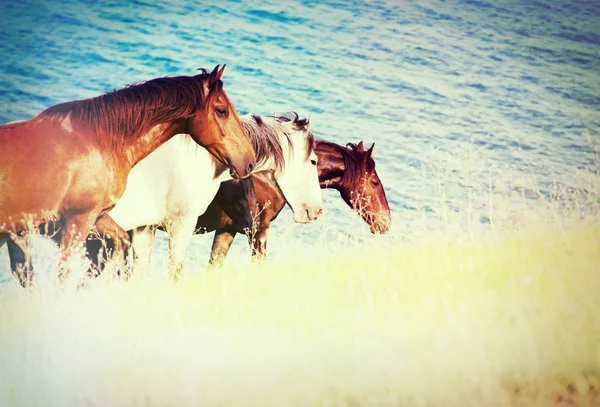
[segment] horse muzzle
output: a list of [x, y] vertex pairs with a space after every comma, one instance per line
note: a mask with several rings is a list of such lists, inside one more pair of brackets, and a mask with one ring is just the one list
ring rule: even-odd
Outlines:
[[236, 167], [230, 164], [229, 165], [230, 174], [232, 178], [237, 180], [240, 179], [248, 178], [252, 173], [254, 169], [254, 163], [250, 162], [241, 174]]
[[384, 234], [388, 232], [391, 224], [391, 220], [390, 217], [385, 217], [381, 218], [375, 218], [370, 224], [370, 232], [373, 234]]
[[320, 206], [316, 207], [303, 207], [301, 210], [294, 212], [294, 221], [297, 223], [310, 223], [316, 220], [320, 217], [323, 212], [323, 208]]

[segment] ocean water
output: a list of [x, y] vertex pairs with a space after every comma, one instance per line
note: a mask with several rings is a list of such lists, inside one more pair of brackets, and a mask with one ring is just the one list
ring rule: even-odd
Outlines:
[[[311, 119], [315, 136], [344, 144], [363, 140], [368, 146], [375, 142], [374, 158], [394, 216], [392, 235], [410, 232], [411, 219], [423, 211], [435, 218], [442, 188], [448, 190], [443, 199], [456, 212], [463, 210], [469, 194], [492, 186], [486, 179], [503, 178], [519, 187], [525, 178], [534, 177], [543, 193], [555, 184], [577, 189], [577, 172], [594, 164], [595, 153], [589, 141], [600, 138], [600, 6], [596, 0], [491, 1], [467, 0], [441, 1], [232, 1], [48, 1], [0, 1], [0, 122], [26, 119], [59, 102], [90, 97], [136, 82], [164, 75], [193, 75], [197, 68], [226, 64], [224, 86], [239, 113], [269, 114], [293, 111]], [[335, 191], [324, 191], [325, 215], [314, 225], [293, 226], [289, 211], [282, 213], [273, 226], [269, 252], [275, 255], [285, 233], [291, 233], [300, 244], [313, 245], [325, 231], [334, 236], [359, 234], [368, 240], [367, 227], [346, 207]], [[189, 251], [191, 262], [205, 263], [212, 237], [196, 236]], [[165, 236], [158, 236], [156, 263], [166, 255]], [[245, 239], [237, 238], [232, 254], [246, 257]], [[4, 247], [0, 251], [0, 270], [8, 268]]]

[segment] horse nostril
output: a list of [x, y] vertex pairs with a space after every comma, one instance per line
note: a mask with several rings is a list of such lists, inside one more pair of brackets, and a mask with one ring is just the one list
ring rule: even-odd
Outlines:
[[231, 166], [230, 170], [230, 174], [233, 179], [239, 179], [240, 177], [238, 173], [233, 166], [232, 168]]
[[321, 215], [323, 212], [323, 208], [319, 208], [317, 212], [318, 215]]

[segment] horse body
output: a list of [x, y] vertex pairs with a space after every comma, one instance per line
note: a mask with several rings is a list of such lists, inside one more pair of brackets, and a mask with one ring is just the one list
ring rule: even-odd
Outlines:
[[[222, 182], [213, 200], [203, 214], [198, 217], [194, 231], [195, 234], [200, 234], [212, 232], [220, 228], [223, 224], [225, 218], [230, 220], [229, 226], [240, 233], [252, 230], [255, 222], [254, 216], [259, 204], [256, 195], [254, 185], [256, 178], [254, 177], [271, 176], [270, 172], [260, 171], [253, 173], [253, 176], [245, 179]], [[282, 194], [278, 192], [277, 196], [285, 201]], [[278, 188], [275, 182], [272, 182], [273, 187]]]

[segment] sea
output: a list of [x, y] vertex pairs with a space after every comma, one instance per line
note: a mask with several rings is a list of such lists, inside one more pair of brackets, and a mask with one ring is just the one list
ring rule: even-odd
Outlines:
[[[554, 191], [582, 190], [593, 187], [582, 174], [598, 171], [600, 132], [600, 2], [563, 0], [499, 1], [484, 0], [270, 1], [216, 1], [0, 0], [0, 123], [31, 118], [51, 104], [90, 97], [155, 77], [196, 74], [197, 69], [226, 64], [223, 83], [238, 112], [268, 115], [293, 111], [310, 119], [315, 137], [343, 144], [363, 141], [367, 147], [375, 144], [373, 156], [394, 217], [389, 237], [417, 238], [420, 227], [441, 228], [443, 212], [462, 213], [480, 211], [475, 220], [484, 227], [492, 222], [485, 209], [491, 193], [518, 202], [503, 209], [504, 213], [519, 212], [519, 199], [548, 199]], [[360, 242], [386, 238], [369, 234], [367, 226], [346, 206], [335, 190], [323, 191], [325, 214], [311, 225], [294, 225], [289, 208], [273, 223], [268, 256], [289, 255], [291, 242], [300, 250], [336, 241], [347, 242], [360, 235]], [[190, 271], [204, 270], [213, 235], [194, 236], [188, 255]], [[163, 273], [167, 256], [167, 236], [157, 235], [152, 272]], [[248, 258], [247, 242], [242, 235], [233, 243], [232, 257]], [[6, 247], [0, 248], [0, 275], [9, 271]]]

